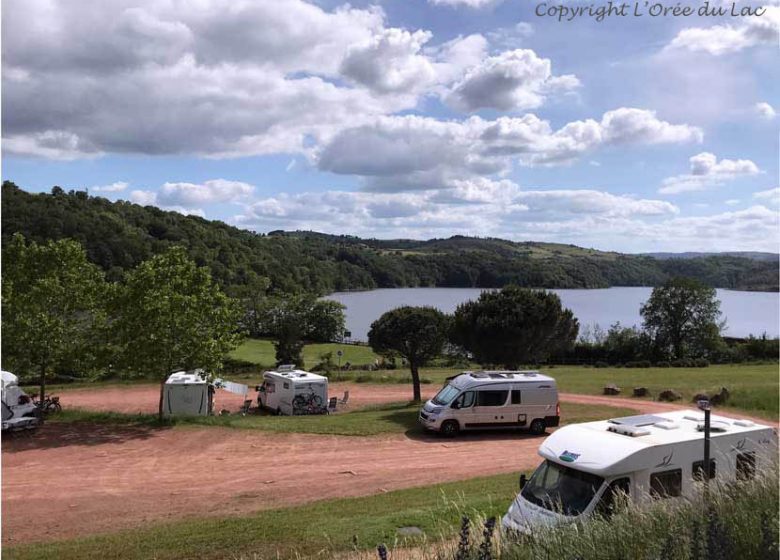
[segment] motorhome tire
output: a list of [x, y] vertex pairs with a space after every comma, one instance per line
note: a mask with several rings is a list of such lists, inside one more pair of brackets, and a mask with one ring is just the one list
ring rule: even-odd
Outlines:
[[458, 421], [450, 420], [443, 423], [440, 429], [440, 434], [444, 437], [454, 437], [458, 435], [459, 431], [459, 426]]
[[541, 435], [545, 433], [546, 427], [544, 420], [540, 419], [536, 419], [531, 422], [529, 431], [533, 435]]
[[283, 414], [282, 413], [281, 408], [277, 408], [275, 412], [275, 415], [279, 416]]

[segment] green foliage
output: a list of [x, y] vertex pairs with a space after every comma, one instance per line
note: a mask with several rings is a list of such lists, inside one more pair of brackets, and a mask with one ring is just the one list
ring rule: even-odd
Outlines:
[[381, 317], [372, 323], [368, 336], [370, 346], [376, 352], [387, 356], [396, 353], [408, 360], [412, 378], [414, 401], [421, 401], [419, 368], [440, 354], [446, 341], [450, 322], [447, 316], [433, 307], [420, 307], [404, 306], [384, 313]]
[[252, 307], [250, 295], [233, 291], [239, 286], [260, 286], [254, 293], [325, 293], [348, 290], [422, 286], [499, 288], [508, 284], [554, 288], [602, 288], [612, 286], [657, 286], [674, 276], [689, 276], [712, 286], [733, 289], [778, 290], [777, 260], [759, 261], [729, 256], [666, 260], [604, 252], [567, 245], [461, 237], [423, 241], [399, 240], [365, 240], [350, 236], [336, 236], [307, 232], [256, 234], [218, 222], [123, 202], [116, 202], [58, 189], [56, 194], [28, 194], [7, 180], [2, 187], [3, 222], [1, 235], [5, 244], [16, 231], [37, 242], [67, 238], [78, 240], [85, 247], [89, 260], [104, 269], [112, 280], [120, 279], [127, 270], [175, 245], [183, 246], [198, 265], [208, 267], [216, 283]]
[[551, 292], [509, 286], [497, 292], [483, 292], [478, 299], [459, 305], [455, 313], [452, 331], [452, 342], [461, 346], [472, 353], [475, 360], [481, 364], [498, 364], [515, 370], [519, 364], [535, 363], [545, 359], [551, 354], [565, 350], [575, 341], [578, 330], [578, 323], [571, 311], [562, 307], [559, 296]]
[[719, 301], [716, 297], [715, 289], [707, 286], [696, 280], [684, 278], [675, 278], [654, 289], [649, 299], [640, 310], [644, 323], [644, 327], [653, 341], [655, 353], [661, 358], [669, 357], [679, 359], [690, 357], [706, 357], [716, 350], [720, 341], [720, 332], [724, 325], [718, 321], [721, 314]]
[[162, 382], [173, 370], [202, 368], [211, 373], [221, 370], [223, 357], [237, 346], [241, 338], [236, 328], [240, 314], [240, 307], [237, 301], [226, 296], [212, 280], [208, 270], [195, 264], [182, 248], [173, 248], [144, 262], [129, 273], [114, 302], [114, 332], [120, 348], [123, 370], [136, 374], [155, 375], [161, 380], [160, 414], [162, 411]]
[[28, 242], [19, 234], [3, 245], [2, 290], [2, 349], [3, 367], [22, 375], [38, 374], [40, 378], [40, 391], [42, 398], [45, 391], [46, 375], [54, 368], [61, 370], [95, 371], [104, 366], [107, 356], [98, 342], [105, 339], [105, 318], [104, 307], [107, 290], [102, 271], [87, 260], [85, 252], [78, 243], [70, 240], [50, 241], [43, 244]]

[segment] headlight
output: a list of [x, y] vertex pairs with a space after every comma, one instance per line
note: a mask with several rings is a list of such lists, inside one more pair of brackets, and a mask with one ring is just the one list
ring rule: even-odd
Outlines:
[[443, 408], [439, 407], [431, 410], [429, 414], [433, 416], [436, 415], [440, 414], [442, 412]]

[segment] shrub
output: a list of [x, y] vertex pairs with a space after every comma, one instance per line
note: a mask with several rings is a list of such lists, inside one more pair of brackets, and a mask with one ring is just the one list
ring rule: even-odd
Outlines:
[[597, 368], [605, 368], [609, 367], [609, 364], [603, 361], [598, 361], [594, 363], [594, 367]]
[[651, 367], [651, 362], [647, 360], [639, 360], [637, 361], [631, 361], [626, 363], [625, 366], [627, 368], [647, 368]]
[[681, 368], [685, 368], [696, 367], [694, 359], [684, 358], [680, 358], [682, 359], [677, 359], [671, 362], [671, 367]]
[[700, 368], [708, 367], [710, 365], [708, 360], [703, 358], [699, 358], [694, 360], [694, 363], [695, 367]]
[[660, 362], [656, 362], [655, 367], [660, 368], [667, 368], [671, 367], [671, 363], [668, 361], [658, 361]]

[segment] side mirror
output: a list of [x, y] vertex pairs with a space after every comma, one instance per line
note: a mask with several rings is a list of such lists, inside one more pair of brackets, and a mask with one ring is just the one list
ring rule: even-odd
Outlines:
[[524, 473], [520, 475], [519, 480], [519, 487], [521, 491], [527, 483], [527, 478], [525, 474]]
[[460, 409], [461, 407], [460, 403], [456, 401], [457, 402], [453, 402], [453, 403], [451, 406], [452, 409]]

